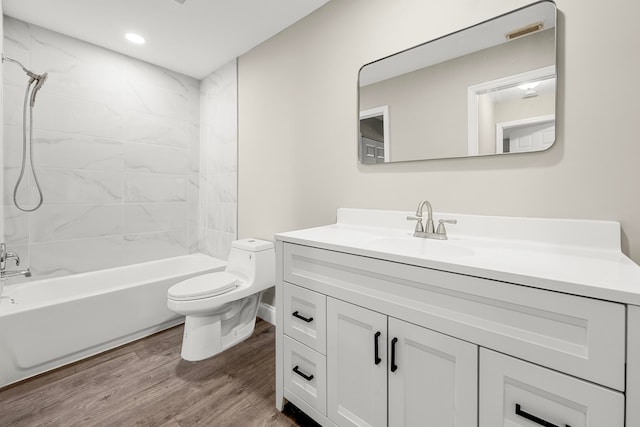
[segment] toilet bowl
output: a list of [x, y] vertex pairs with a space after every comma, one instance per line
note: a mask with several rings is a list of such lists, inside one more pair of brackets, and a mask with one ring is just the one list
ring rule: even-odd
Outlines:
[[182, 358], [189, 361], [199, 361], [215, 355], [235, 345], [249, 337], [254, 329], [256, 316], [262, 291], [275, 285], [275, 256], [273, 243], [256, 239], [242, 239], [232, 242], [228, 262], [224, 271], [205, 274], [182, 281], [169, 288], [167, 305], [170, 310], [186, 316], [181, 353]]

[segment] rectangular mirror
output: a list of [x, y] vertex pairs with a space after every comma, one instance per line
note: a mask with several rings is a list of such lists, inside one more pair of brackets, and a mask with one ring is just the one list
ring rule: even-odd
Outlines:
[[550, 1], [541, 1], [476, 25], [367, 64], [359, 70], [359, 107], [360, 113], [358, 151], [360, 163], [367, 164], [542, 151], [550, 147], [555, 141], [556, 73], [556, 6]]

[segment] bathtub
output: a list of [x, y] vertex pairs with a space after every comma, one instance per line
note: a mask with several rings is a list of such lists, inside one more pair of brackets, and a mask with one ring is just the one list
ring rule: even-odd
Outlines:
[[184, 322], [184, 318], [167, 309], [167, 291], [170, 286], [184, 279], [208, 272], [223, 270], [227, 262], [201, 254], [194, 254], [99, 271], [12, 285], [5, 284], [0, 301], [0, 388], [7, 385], [118, 346]]

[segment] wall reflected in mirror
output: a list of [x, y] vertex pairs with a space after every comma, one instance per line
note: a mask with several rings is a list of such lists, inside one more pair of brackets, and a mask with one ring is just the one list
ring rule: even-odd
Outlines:
[[555, 141], [556, 70], [556, 11], [554, 3], [543, 1], [363, 66], [359, 76], [360, 137], [358, 143], [359, 160], [366, 164], [537, 151], [548, 149]]

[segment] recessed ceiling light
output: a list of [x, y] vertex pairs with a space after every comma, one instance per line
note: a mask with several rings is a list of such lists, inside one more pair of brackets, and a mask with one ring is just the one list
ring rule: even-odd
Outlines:
[[137, 44], [144, 44], [146, 41], [143, 37], [137, 34], [133, 33], [126, 33], [125, 36], [130, 42]]

